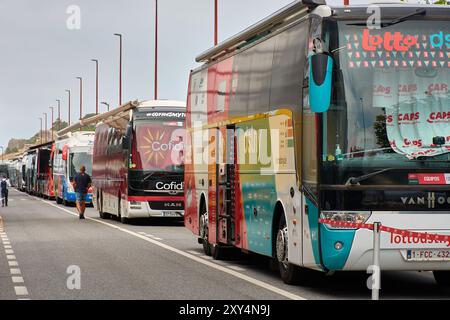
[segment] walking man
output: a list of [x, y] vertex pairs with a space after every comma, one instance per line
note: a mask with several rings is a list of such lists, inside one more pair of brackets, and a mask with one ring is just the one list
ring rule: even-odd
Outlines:
[[84, 219], [84, 215], [85, 211], [87, 194], [92, 182], [91, 177], [85, 172], [86, 170], [85, 166], [80, 166], [80, 172], [75, 175], [73, 182], [73, 186], [75, 190], [77, 198], [76, 204], [80, 219]]
[[1, 195], [2, 203], [2, 207], [6, 206], [7, 208], [8, 204], [8, 193], [9, 195], [8, 187], [12, 187], [11, 186], [8, 178], [3, 177], [0, 183]]

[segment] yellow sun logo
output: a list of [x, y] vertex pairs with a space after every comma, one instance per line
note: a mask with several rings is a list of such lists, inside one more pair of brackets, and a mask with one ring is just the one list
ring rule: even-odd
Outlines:
[[143, 138], [149, 145], [142, 146], [142, 149], [147, 150], [143, 152], [145, 153], [144, 154], [147, 158], [148, 163], [154, 159], [154, 163], [157, 164], [160, 160], [164, 160], [165, 156], [161, 149], [162, 148], [156, 149], [154, 146], [155, 143], [161, 144], [162, 139], [164, 138], [165, 132], [161, 131], [158, 130], [155, 135], [155, 138], [151, 133], [150, 129], [147, 129], [147, 133], [146, 134]]

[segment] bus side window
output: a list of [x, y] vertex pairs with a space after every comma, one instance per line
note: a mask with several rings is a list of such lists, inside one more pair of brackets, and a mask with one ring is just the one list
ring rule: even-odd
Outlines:
[[270, 112], [285, 107], [295, 108], [299, 111], [302, 99], [302, 89], [305, 68], [304, 67], [307, 62], [308, 40], [309, 19], [296, 25], [276, 36], [275, 55], [274, 53], [270, 95]]

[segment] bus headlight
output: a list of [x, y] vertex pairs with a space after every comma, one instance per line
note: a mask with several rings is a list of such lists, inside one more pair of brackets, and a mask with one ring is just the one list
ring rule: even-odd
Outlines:
[[[321, 218], [324, 219], [338, 222], [342, 222], [357, 223], [357, 224], [364, 223], [369, 219], [371, 215], [371, 211], [321, 211]], [[329, 229], [356, 229], [354, 228], [340, 227], [336, 227], [325, 224]]]
[[129, 202], [130, 204], [130, 209], [135, 210], [140, 210], [142, 209], [142, 205], [141, 202], [137, 201], [131, 201]]

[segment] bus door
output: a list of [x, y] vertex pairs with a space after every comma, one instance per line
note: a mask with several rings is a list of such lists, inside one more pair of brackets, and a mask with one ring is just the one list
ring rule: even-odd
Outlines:
[[216, 175], [217, 179], [217, 206], [216, 217], [218, 222], [217, 229], [218, 239], [220, 243], [231, 245], [235, 243], [236, 203], [236, 143], [235, 126], [230, 124], [221, 134], [223, 143], [219, 150], [223, 151], [222, 161], [218, 161], [217, 166], [216, 165], [217, 171]]

